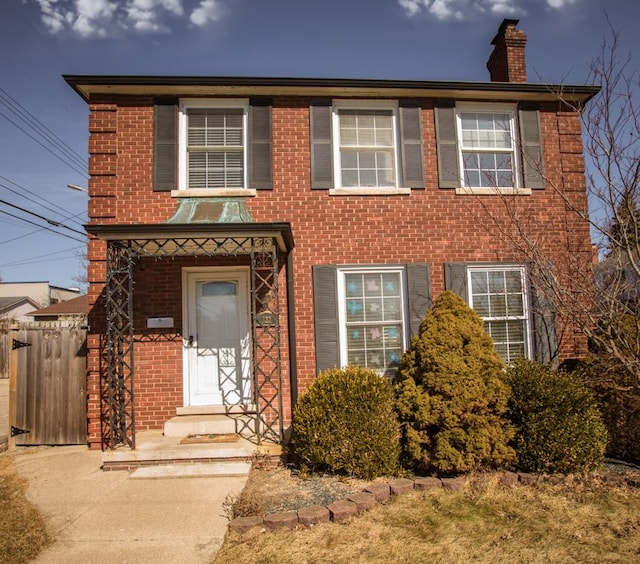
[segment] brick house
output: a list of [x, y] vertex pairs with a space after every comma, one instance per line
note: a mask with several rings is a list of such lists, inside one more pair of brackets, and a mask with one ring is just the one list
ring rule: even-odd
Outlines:
[[[569, 240], [572, 259], [591, 264], [589, 226], [568, 213], [563, 196], [586, 208], [584, 165], [579, 116], [547, 85], [526, 82], [525, 33], [516, 28], [517, 20], [504, 20], [493, 42], [489, 82], [457, 82], [349, 79], [139, 76], [65, 76], [66, 81], [89, 105], [90, 198], [88, 384], [89, 443], [94, 447], [134, 446], [136, 431], [161, 428], [167, 421], [196, 414], [235, 417], [259, 439], [281, 440], [297, 397], [323, 368], [357, 363], [390, 375], [433, 299], [448, 287], [459, 293], [480, 313], [505, 361], [522, 356], [557, 361], [583, 356], [587, 341], [565, 319], [544, 307], [543, 294], [529, 275], [528, 266], [493, 226], [511, 221], [508, 202], [516, 206], [545, 255], [563, 262], [559, 250]], [[564, 100], [580, 106], [598, 92], [592, 86], [563, 86]]]

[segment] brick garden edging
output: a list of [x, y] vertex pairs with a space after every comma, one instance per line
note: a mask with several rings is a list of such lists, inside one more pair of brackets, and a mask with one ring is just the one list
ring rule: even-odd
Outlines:
[[[262, 516], [239, 517], [230, 521], [229, 530], [243, 534], [259, 526], [267, 531], [293, 530], [299, 527], [309, 527], [326, 522], [340, 523], [371, 509], [378, 503], [384, 504], [392, 497], [396, 497], [414, 491], [423, 491], [439, 488], [449, 492], [460, 490], [470, 479], [466, 476], [451, 478], [419, 477], [413, 479], [399, 478], [381, 482], [374, 482], [365, 487], [363, 491], [351, 494], [345, 499], [335, 501], [327, 506], [313, 505], [294, 510], [272, 513]], [[499, 484], [504, 487], [512, 487], [518, 484], [528, 486], [544, 483], [555, 485], [563, 483], [567, 477], [563, 475], [543, 475], [509, 472], [501, 472], [499, 476]], [[626, 476], [615, 473], [607, 473], [598, 476], [604, 484], [640, 488], [640, 476]]]

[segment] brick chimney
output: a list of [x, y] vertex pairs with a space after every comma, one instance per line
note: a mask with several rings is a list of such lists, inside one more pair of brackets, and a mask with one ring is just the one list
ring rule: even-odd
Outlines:
[[526, 34], [521, 30], [516, 29], [519, 20], [509, 19], [504, 19], [496, 35], [493, 39], [491, 43], [495, 47], [487, 63], [487, 67], [490, 73], [490, 80], [498, 82], [527, 82], [525, 54], [525, 47], [527, 40]]

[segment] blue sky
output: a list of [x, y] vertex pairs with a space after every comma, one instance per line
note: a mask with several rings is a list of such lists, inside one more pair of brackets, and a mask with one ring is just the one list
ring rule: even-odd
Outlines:
[[491, 51], [490, 42], [503, 18], [520, 19], [519, 27], [528, 34], [527, 61], [529, 82], [565, 82], [581, 84], [587, 82], [589, 62], [597, 55], [603, 38], [608, 32], [607, 15], [614, 29], [621, 31], [621, 51], [640, 57], [640, 39], [634, 28], [640, 19], [640, 2], [629, 0], [326, 0], [322, 1], [266, 0], [4, 0], [0, 28], [0, 277], [5, 281], [47, 281], [60, 286], [74, 286], [81, 266], [78, 256], [83, 250], [82, 224], [86, 222], [86, 195], [66, 188], [68, 183], [86, 186], [87, 106], [62, 80], [61, 74], [96, 74], [327, 77], [487, 81], [486, 61]]

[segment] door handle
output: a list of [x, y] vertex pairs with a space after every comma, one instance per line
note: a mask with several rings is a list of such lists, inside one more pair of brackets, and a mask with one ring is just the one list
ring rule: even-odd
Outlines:
[[191, 347], [193, 346], [193, 337], [191, 334], [188, 339], [188, 346]]

